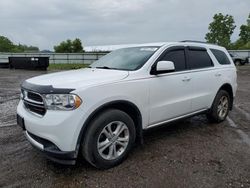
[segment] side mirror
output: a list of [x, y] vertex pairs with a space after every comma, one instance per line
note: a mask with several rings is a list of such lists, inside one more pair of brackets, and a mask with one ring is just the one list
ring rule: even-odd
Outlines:
[[171, 61], [159, 61], [158, 63], [157, 61], [156, 67], [155, 67], [151, 70], [151, 74], [156, 74], [154, 75], [166, 73], [173, 72], [175, 71], [175, 67], [173, 62]]

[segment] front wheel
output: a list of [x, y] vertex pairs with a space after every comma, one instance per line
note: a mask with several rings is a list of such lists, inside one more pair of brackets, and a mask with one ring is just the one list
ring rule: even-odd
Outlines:
[[217, 123], [221, 122], [225, 120], [229, 112], [230, 107], [231, 103], [230, 97], [227, 91], [223, 90], [220, 90], [217, 94], [215, 98], [212, 106], [208, 114], [207, 115], [208, 119], [212, 120], [213, 122], [217, 122]]
[[84, 137], [82, 145], [82, 152], [83, 156], [89, 163], [98, 168], [105, 169], [110, 168], [119, 164], [126, 158], [133, 145], [135, 141], [135, 128], [134, 123], [130, 116], [124, 112], [116, 109], [111, 109], [105, 111], [99, 115], [89, 124], [88, 129]]

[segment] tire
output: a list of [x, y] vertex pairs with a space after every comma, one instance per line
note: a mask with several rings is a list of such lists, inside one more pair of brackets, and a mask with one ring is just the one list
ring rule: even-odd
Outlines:
[[115, 166], [121, 163], [128, 155], [131, 149], [135, 142], [135, 138], [136, 132], [134, 123], [130, 116], [124, 112], [116, 109], [110, 109], [103, 112], [91, 121], [85, 134], [83, 140], [81, 147], [82, 154], [85, 159], [91, 164], [97, 168], [102, 169], [107, 169]]
[[237, 66], [241, 65], [241, 61], [240, 60], [236, 60], [235, 63], [236, 67]]
[[242, 61], [241, 60], [240, 65], [245, 65], [245, 63], [246, 62]]
[[230, 106], [231, 106], [231, 102], [230, 97], [227, 91], [223, 90], [220, 90], [217, 94], [212, 105], [212, 106], [207, 115], [208, 119], [212, 121], [212, 122], [219, 123], [225, 120], [229, 112]]

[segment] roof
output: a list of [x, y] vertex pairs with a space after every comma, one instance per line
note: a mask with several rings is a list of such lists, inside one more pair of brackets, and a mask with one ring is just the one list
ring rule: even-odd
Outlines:
[[196, 45], [198, 44], [200, 46], [207, 46], [220, 47], [216, 45], [204, 42], [197, 41], [185, 40], [187, 41], [173, 42], [160, 42], [152, 43], [134, 44], [130, 44], [112, 45], [94, 46], [85, 47], [84, 50], [88, 52], [89, 51], [112, 51], [118, 49], [132, 47], [136, 47], [151, 46], [160, 47], [164, 45], [178, 44], [183, 45]]
[[155, 43], [151, 43], [135, 44], [127, 44], [115, 45], [111, 45], [95, 46], [89, 46], [84, 48], [85, 51], [112, 51], [118, 49], [130, 47], [134, 47], [151, 46], [155, 46], [159, 47], [167, 44], [171, 44], [172, 43], [164, 42], [157, 42]]

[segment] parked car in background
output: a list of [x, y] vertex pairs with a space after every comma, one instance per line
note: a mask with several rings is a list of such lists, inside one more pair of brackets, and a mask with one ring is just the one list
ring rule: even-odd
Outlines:
[[51, 159], [57, 162], [67, 164], [75, 164], [78, 154], [82, 155], [89, 163], [98, 168], [110, 168], [122, 162], [128, 155], [137, 140], [141, 144], [144, 130], [184, 118], [203, 113], [211, 120], [217, 123], [224, 121], [232, 108], [237, 86], [236, 68], [226, 49], [216, 45], [194, 42], [176, 42], [151, 45], [146, 44], [115, 50], [92, 64], [88, 68], [44, 75], [29, 79], [23, 82], [21, 86], [21, 99], [17, 108], [17, 123], [22, 127], [27, 138], [32, 145], [42, 151]]
[[244, 65], [249, 62], [248, 57], [240, 56], [236, 54], [229, 53], [235, 64], [236, 65]]

